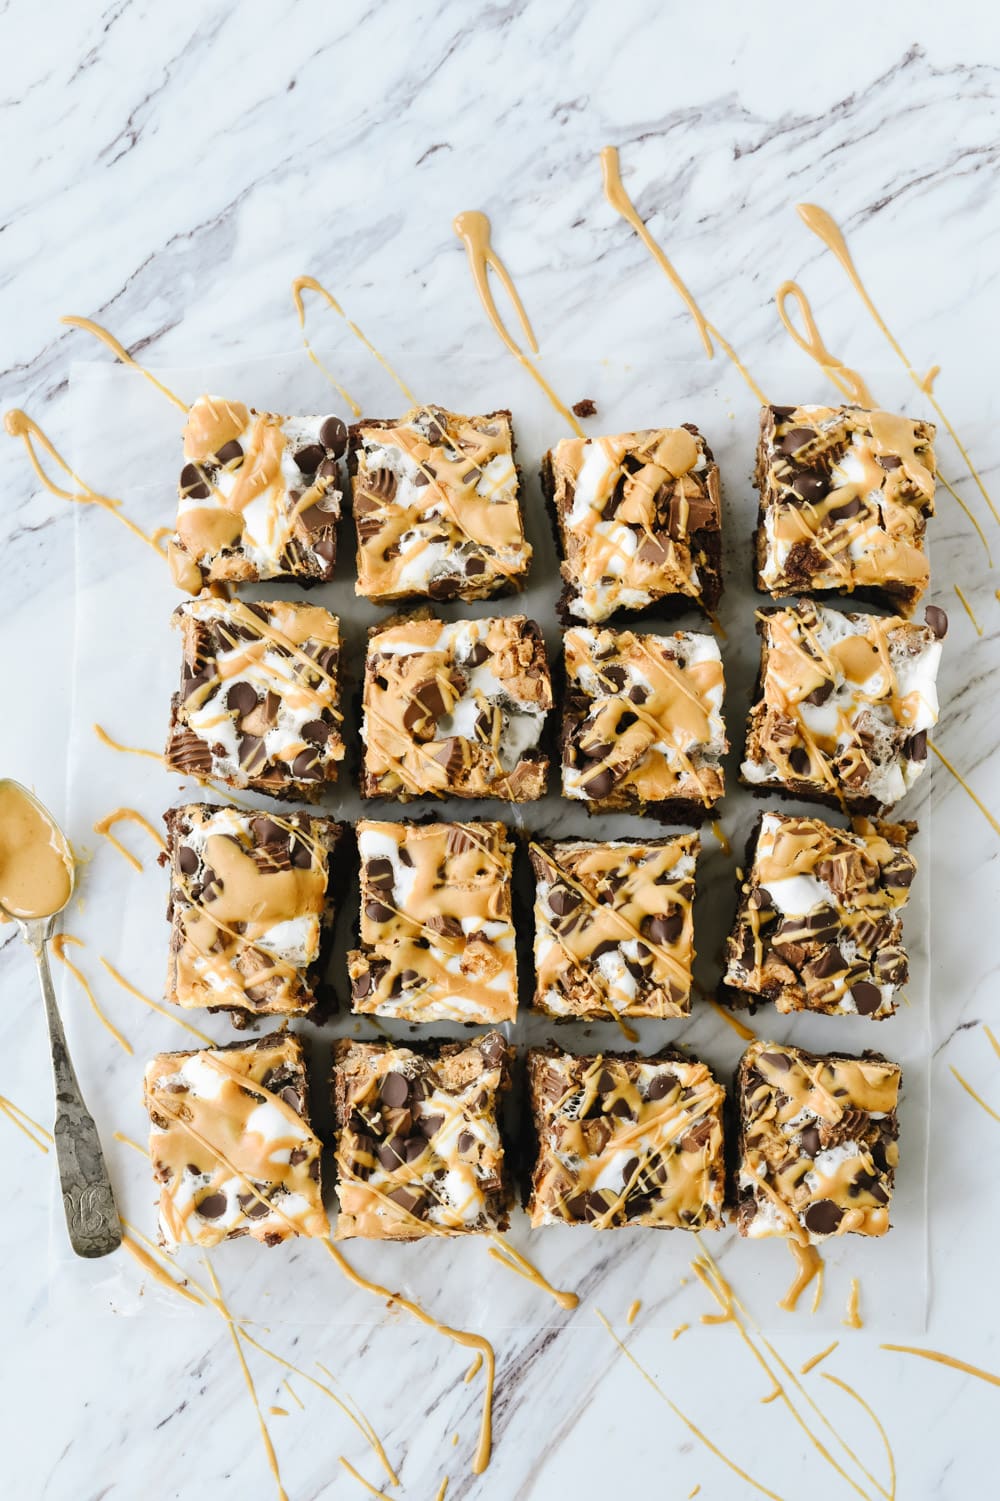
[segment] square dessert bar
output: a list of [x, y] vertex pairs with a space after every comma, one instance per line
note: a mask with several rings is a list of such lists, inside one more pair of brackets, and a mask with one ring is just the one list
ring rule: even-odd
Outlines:
[[364, 685], [362, 739], [365, 746], [360, 790], [363, 798], [390, 797], [400, 801], [427, 795], [471, 798], [494, 797], [518, 803], [536, 799], [544, 795], [549, 762], [538, 745], [553, 697], [541, 631], [535, 623], [518, 616], [446, 624], [419, 610], [414, 616], [370, 629]]
[[926, 520], [933, 514], [935, 485], [934, 424], [850, 405], [844, 406], [763, 407], [755, 479], [760, 505], [755, 539], [757, 587], [773, 595], [850, 591], [909, 613], [926, 589], [930, 578], [925, 541]]
[[875, 1053], [815, 1055], [794, 1047], [759, 1040], [751, 1044], [739, 1063], [736, 1082], [739, 1119], [736, 1221], [740, 1234], [753, 1238], [781, 1236], [817, 1244], [830, 1236], [853, 1233], [879, 1237], [889, 1229], [889, 1208], [898, 1156], [896, 1111], [901, 1077], [900, 1066]]
[[615, 1016], [679, 1017], [690, 1012], [691, 973], [694, 956], [692, 907], [695, 891], [695, 868], [700, 842], [697, 834], [688, 833], [669, 838], [601, 842], [578, 840], [531, 842], [530, 855], [536, 881], [534, 956], [536, 980], [533, 1008], [552, 1016], [603, 1019]]
[[562, 560], [563, 592], [558, 610], [566, 626], [576, 619], [599, 624], [617, 613], [637, 614], [654, 605], [676, 610], [694, 602], [711, 613], [721, 596], [721, 492], [718, 467], [698, 428], [688, 424], [678, 428], [660, 428], [596, 438], [573, 438], [560, 441], [542, 460], [542, 486], [552, 510]]
[[332, 896], [334, 857], [344, 833], [343, 824], [297, 812], [286, 816], [207, 804], [177, 806], [166, 814], [170, 886], [167, 916], [172, 925], [166, 999], [182, 1008], [230, 1009], [233, 1025], [242, 1026], [255, 1014], [307, 1014], [316, 1004], [316, 989], [324, 972], [334, 916]]
[[207, 1248], [245, 1234], [272, 1246], [295, 1235], [325, 1236], [330, 1232], [320, 1187], [320, 1141], [310, 1127], [308, 1087], [302, 1044], [296, 1036], [280, 1030], [263, 1038], [198, 1051], [160, 1053], [145, 1068], [144, 1096], [151, 1123], [150, 1154], [154, 1177], [160, 1186], [159, 1223], [161, 1241], [170, 1247], [190, 1242]]
[[724, 789], [721, 758], [728, 748], [721, 711], [725, 688], [719, 644], [709, 635], [687, 632], [663, 636], [573, 626], [565, 635], [566, 692], [562, 731], [562, 796], [586, 802], [588, 813], [619, 811], [654, 816], [668, 823], [699, 822], [711, 812]]
[[721, 1228], [725, 1177], [723, 1154], [723, 1107], [725, 1092], [704, 1064], [669, 1049], [647, 1059], [630, 1054], [576, 1056], [551, 1047], [529, 1050], [527, 1057], [528, 1083], [537, 1150], [527, 1208], [533, 1228], [559, 1223], [588, 1224], [597, 1230], [632, 1225], [696, 1230]]
[[339, 704], [339, 621], [318, 606], [277, 602], [263, 604], [221, 600], [206, 594], [177, 608], [173, 619], [182, 636], [183, 661], [180, 691], [174, 696], [166, 752], [166, 766], [180, 775], [268, 793], [276, 797], [316, 801], [324, 784], [335, 781], [344, 755]]
[[415, 408], [398, 421], [364, 421], [351, 428], [349, 461], [358, 541], [356, 593], [381, 603], [418, 598], [479, 600], [522, 589], [533, 551], [524, 536], [511, 414], [508, 410], [468, 417], [430, 406]]
[[307, 416], [285, 417], [206, 394], [191, 406], [184, 431], [176, 531], [167, 548], [175, 583], [193, 594], [209, 581], [243, 582], [279, 578], [319, 581], [332, 579], [341, 496], [337, 480], [337, 460], [346, 449], [347, 428], [338, 417]]
[[361, 1237], [411, 1241], [430, 1235], [498, 1231], [507, 1228], [511, 1195], [498, 1114], [501, 1099], [510, 1086], [514, 1052], [494, 1030], [468, 1043], [409, 1045], [341, 1039], [334, 1046], [334, 1107], [336, 1120], [339, 1215], [335, 1238]]
[[360, 948], [347, 954], [353, 1010], [415, 1022], [448, 1021], [493, 1025], [516, 1019], [517, 1005], [515, 937], [511, 913], [511, 875], [514, 847], [502, 822], [408, 824], [360, 820], [356, 827], [361, 870]]
[[741, 781], [759, 791], [770, 790], [871, 816], [885, 812], [902, 797], [926, 767], [928, 730], [938, 721], [936, 678], [948, 618], [938, 607], [926, 607], [927, 625], [912, 624], [898, 617], [846, 614], [804, 600], [785, 608], [760, 612], [757, 625], [761, 638], [761, 663], [755, 699], [749, 713]]
[[882, 1019], [896, 1011], [896, 992], [909, 976], [900, 920], [917, 867], [906, 846], [917, 826], [855, 820], [853, 830], [836, 829], [817, 819], [765, 813], [751, 837], [735, 926], [728, 942], [725, 984], [757, 1001], [772, 1001], [779, 1012], [808, 1011]]

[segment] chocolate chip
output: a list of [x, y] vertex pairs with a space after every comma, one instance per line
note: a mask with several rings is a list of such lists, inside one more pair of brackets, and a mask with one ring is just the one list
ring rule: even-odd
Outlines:
[[267, 752], [262, 738], [247, 734], [241, 734], [238, 738], [238, 755], [241, 768], [249, 774], [256, 775], [262, 771], [268, 760]]
[[666, 914], [645, 917], [642, 921], [641, 932], [655, 944], [660, 945], [674, 944], [680, 936], [683, 929], [683, 914], [678, 908]]
[[948, 628], [948, 617], [945, 611], [939, 607], [929, 604], [924, 611], [925, 622], [937, 639], [942, 639], [946, 636]]
[[626, 668], [622, 665], [614, 663], [609, 666], [601, 669], [601, 677], [617, 691], [624, 689], [628, 674]]
[[308, 749], [300, 752], [293, 760], [291, 769], [293, 777], [300, 780], [323, 780], [323, 767], [318, 759], [315, 749]]
[[457, 1148], [460, 1154], [466, 1153], [472, 1148], [475, 1143], [475, 1139], [474, 1134], [467, 1130], [463, 1130], [459, 1135], [457, 1141]]
[[789, 750], [788, 757], [789, 764], [793, 772], [800, 776], [808, 776], [810, 769], [810, 761], [808, 753], [803, 747], [794, 746]]
[[313, 863], [313, 854], [310, 845], [303, 840], [298, 839], [291, 841], [290, 850], [290, 856], [293, 867], [300, 869], [310, 869]]
[[392, 862], [388, 858], [380, 857], [367, 861], [364, 868], [365, 879], [369, 886], [384, 892], [391, 891], [394, 883], [394, 874]]
[[211, 1220], [221, 1217], [226, 1211], [228, 1202], [225, 1193], [216, 1192], [206, 1196], [197, 1205], [197, 1211], [201, 1217]]
[[363, 999], [370, 994], [372, 987], [372, 976], [369, 969], [365, 969], [361, 974], [352, 978], [352, 996], [358, 1000]]
[[845, 1211], [831, 1200], [825, 1198], [809, 1206], [805, 1213], [805, 1223], [808, 1229], [815, 1234], [826, 1235], [832, 1234], [837, 1230]]
[[247, 1218], [255, 1220], [265, 1217], [270, 1213], [269, 1203], [263, 1202], [252, 1194], [239, 1194], [238, 1201]]
[[804, 698], [803, 702], [816, 706], [821, 706], [828, 700], [832, 693], [834, 688], [834, 684], [830, 679], [822, 683]]
[[397, 1072], [390, 1072], [382, 1079], [380, 1087], [380, 1096], [383, 1103], [391, 1108], [400, 1108], [405, 1105], [410, 1093], [410, 1084], [406, 1076]]
[[824, 978], [844, 972], [847, 968], [845, 959], [837, 946], [833, 945], [825, 949], [820, 955], [810, 966], [810, 974], [817, 978]]
[[477, 576], [483, 574], [486, 570], [486, 560], [480, 555], [474, 555], [467, 558], [465, 565], [465, 572], [467, 576]]
[[244, 453], [242, 445], [237, 440], [231, 440], [220, 447], [215, 456], [220, 466], [235, 465], [237, 460], [242, 460]]
[[180, 489], [184, 498], [197, 499], [204, 499], [210, 497], [210, 489], [198, 467], [193, 464], [187, 464], [181, 469], [180, 480]]
[[658, 1074], [650, 1081], [647, 1091], [647, 1099], [653, 1101], [663, 1098], [670, 1092], [673, 1086], [673, 1080], [666, 1074]]
[[346, 448], [348, 434], [346, 425], [339, 417], [331, 416], [325, 419], [319, 430], [319, 441], [326, 449], [330, 450], [335, 458], [340, 457]]
[[609, 768], [605, 768], [581, 785], [582, 789], [588, 798], [597, 800], [607, 797], [615, 785], [615, 777], [613, 771]]
[[418, 1212], [423, 1206], [422, 1196], [402, 1186], [391, 1191], [385, 1196], [391, 1201], [399, 1206], [406, 1214], [416, 1217], [422, 1217]]
[[302, 738], [315, 744], [322, 745], [327, 743], [331, 727], [322, 718], [304, 723], [301, 732]]
[[257, 842], [263, 844], [281, 843], [287, 840], [288, 834], [284, 828], [273, 820], [265, 816], [260, 816], [253, 819], [251, 826], [253, 835]]
[[921, 730], [910, 737], [906, 744], [906, 754], [911, 761], [920, 762], [927, 760], [927, 734], [926, 730]]
[[399, 1136], [395, 1136], [378, 1146], [376, 1155], [381, 1165], [388, 1170], [392, 1171], [406, 1160], [406, 1142], [404, 1138]]
[[490, 655], [488, 647], [482, 642], [476, 642], [471, 649], [465, 658], [463, 664], [473, 668], [480, 666], [487, 661]]
[[365, 914], [372, 922], [379, 923], [390, 921], [393, 916], [392, 909], [375, 900], [370, 900], [365, 903]]
[[282, 1089], [279, 1096], [292, 1110], [301, 1115], [303, 1102], [299, 1091], [290, 1085]]
[[760, 1054], [760, 1061], [770, 1066], [780, 1072], [786, 1072], [790, 1070], [791, 1066], [791, 1061], [787, 1054], [781, 1053], [777, 1053], [765, 1052]]
[[326, 456], [324, 449], [318, 445], [308, 445], [295, 453], [294, 460], [301, 473], [308, 474], [314, 474]]
[[181, 845], [178, 851], [178, 864], [182, 874], [191, 875], [198, 869], [199, 859], [195, 850], [187, 845]]
[[492, 1033], [483, 1037], [478, 1045], [485, 1063], [491, 1068], [500, 1068], [506, 1056], [505, 1044], [499, 1035]]
[[828, 492], [829, 485], [827, 476], [816, 470], [805, 469], [797, 473], [792, 483], [792, 487], [805, 502], [815, 502], [821, 500]]
[[863, 503], [859, 497], [855, 496], [842, 503], [830, 509], [828, 513], [828, 519], [834, 522], [838, 522], [852, 518], [863, 511]]
[[562, 917], [567, 915], [579, 906], [581, 900], [577, 893], [568, 887], [562, 884], [551, 887], [547, 897], [548, 906], [555, 915]]
[[228, 708], [235, 711], [241, 717], [247, 715], [257, 706], [258, 698], [256, 690], [248, 681], [237, 681], [228, 689], [226, 701]]
[[800, 1149], [806, 1155], [813, 1158], [818, 1154], [821, 1148], [821, 1140], [818, 1128], [814, 1125], [804, 1126], [800, 1133]]
[[902, 461], [900, 457], [896, 455], [876, 455], [876, 461], [885, 471], [892, 471], [902, 466]]
[[879, 987], [867, 981], [861, 981], [853, 985], [851, 993], [856, 1005], [858, 1013], [862, 1015], [871, 1015], [879, 1008], [882, 999]]
[[811, 442], [816, 436], [814, 430], [802, 427], [792, 429], [780, 439], [779, 446], [782, 452], [787, 455], [791, 455]]
[[416, 1124], [418, 1128], [429, 1141], [443, 1128], [445, 1117], [441, 1114], [429, 1114], [418, 1117]]

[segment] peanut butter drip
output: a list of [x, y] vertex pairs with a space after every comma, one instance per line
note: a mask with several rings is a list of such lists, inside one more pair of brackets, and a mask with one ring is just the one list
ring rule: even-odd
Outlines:
[[549, 1049], [529, 1051], [527, 1063], [531, 1103], [539, 1147], [528, 1210], [533, 1227], [565, 1222], [590, 1224], [595, 1230], [630, 1225], [694, 1229], [721, 1229], [724, 1171], [722, 1151], [722, 1109], [725, 1093], [705, 1065], [677, 1054], [648, 1059], [627, 1055], [579, 1057]]
[[206, 581], [247, 581], [283, 577], [332, 578], [335, 557], [335, 536], [340, 507], [336, 460], [346, 451], [347, 426], [337, 417], [284, 417], [206, 394], [191, 406], [184, 431], [184, 466], [180, 474], [177, 529], [166, 550], [177, 586], [195, 594]]
[[180, 692], [173, 699], [174, 712], [166, 752], [167, 766], [179, 774], [284, 796], [316, 800], [324, 783], [335, 782], [345, 749], [340, 730], [338, 675], [340, 640], [338, 619], [319, 607], [279, 601], [247, 604], [202, 596], [176, 609], [174, 619], [182, 634], [183, 664]]
[[0, 783], [0, 906], [3, 910], [0, 921], [13, 916], [27, 921], [49, 917], [62, 909], [72, 894], [74, 875], [74, 859], [64, 835], [37, 800], [15, 782], [3, 779]]
[[517, 1008], [515, 936], [511, 915], [511, 865], [514, 848], [502, 823], [408, 825], [362, 820], [356, 825], [361, 867], [360, 948], [347, 954], [354, 1011], [418, 1022], [449, 1021], [493, 1024], [515, 1020]]
[[889, 1228], [889, 1205], [898, 1158], [896, 1109], [901, 1074], [899, 1066], [875, 1054], [818, 1056], [784, 1045], [760, 1041], [751, 1044], [741, 1060], [738, 1075], [740, 1121], [737, 1223], [741, 1234], [752, 1237], [791, 1236], [805, 1245], [850, 1232], [882, 1236]]
[[779, 783], [797, 793], [835, 799], [863, 813], [887, 808], [899, 799], [925, 768], [928, 730], [937, 720], [936, 677], [947, 620], [942, 610], [928, 606], [927, 625], [914, 625], [900, 618], [838, 613], [804, 600], [793, 606], [762, 615], [762, 691], [749, 716], [744, 778], [752, 784]]
[[541, 632], [535, 624], [519, 616], [444, 624], [420, 610], [411, 619], [370, 632], [365, 677], [363, 739], [366, 746], [361, 790], [364, 797], [391, 796], [403, 801], [415, 796], [496, 797], [511, 801], [533, 800], [544, 793], [548, 763], [537, 747], [546, 715], [553, 700]]
[[721, 711], [724, 689], [722, 662], [717, 643], [709, 636], [681, 631], [669, 637], [575, 627], [565, 634], [567, 693], [563, 751], [563, 796], [588, 802], [588, 811], [634, 810], [662, 801], [690, 801], [709, 810], [723, 792], [723, 773], [719, 762], [727, 747]]
[[483, 599], [512, 584], [521, 588], [533, 551], [524, 538], [509, 412], [466, 418], [437, 407], [418, 407], [396, 423], [365, 423], [357, 429], [355, 456], [358, 467], [352, 478], [354, 512], [358, 536], [358, 594], [383, 602], [413, 597]]
[[915, 826], [855, 820], [853, 831], [834, 828], [818, 820], [767, 813], [761, 821], [752, 868], [743, 883], [739, 916], [729, 943], [726, 984], [774, 1002], [778, 1012], [810, 1010], [833, 1014], [858, 1014], [880, 1020], [896, 1011], [896, 992], [909, 975], [900, 919], [917, 866], [906, 846]]
[[306, 1080], [301, 1044], [296, 1038], [279, 1032], [250, 1045], [157, 1055], [145, 1068], [145, 1099], [151, 1122], [150, 1151], [155, 1180], [160, 1184], [159, 1218], [161, 1237], [170, 1246], [189, 1241], [207, 1247], [246, 1233], [271, 1246], [296, 1234], [325, 1237], [330, 1231], [319, 1188], [320, 1142], [308, 1126]]
[[718, 559], [706, 553], [704, 532], [719, 533], [721, 497], [718, 469], [698, 429], [689, 426], [641, 431], [603, 438], [563, 440], [545, 456], [542, 478], [553, 499], [564, 555], [561, 572], [569, 587], [569, 613], [591, 622], [603, 621], [618, 609], [641, 609], [669, 595], [683, 595], [713, 605], [719, 593]]
[[557, 1016], [605, 1017], [609, 1011], [620, 1016], [678, 1017], [690, 1012], [691, 970], [694, 957], [692, 905], [695, 891], [694, 872], [700, 841], [695, 833], [637, 844], [619, 840], [609, 843], [578, 841], [532, 844], [531, 857], [536, 879], [535, 928], [536, 1009]]
[[759, 584], [776, 596], [803, 590], [874, 590], [911, 608], [927, 587], [930, 572], [924, 544], [927, 517], [934, 513], [934, 424], [857, 407], [802, 406], [793, 408], [764, 407], [755, 481], [761, 497], [762, 527], [756, 542]]
[[500, 1097], [509, 1088], [512, 1051], [498, 1032], [489, 1032], [471, 1043], [444, 1044], [431, 1053], [387, 1043], [340, 1041], [335, 1044], [335, 1099], [340, 1210], [335, 1238], [363, 1237], [398, 1240], [506, 1229], [510, 1199], [497, 1114]]
[[332, 915], [327, 896], [331, 858], [340, 836], [339, 824], [297, 813], [286, 817], [193, 803], [173, 810], [167, 816], [171, 870], [170, 917], [172, 929], [167, 995], [181, 1007], [231, 1007], [239, 1013], [294, 1014], [308, 1011], [315, 1003], [313, 980]]

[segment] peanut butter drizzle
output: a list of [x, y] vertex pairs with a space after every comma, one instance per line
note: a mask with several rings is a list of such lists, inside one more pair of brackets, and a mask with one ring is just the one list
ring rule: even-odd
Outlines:
[[732, 854], [732, 849], [731, 844], [723, 829], [719, 819], [713, 819], [710, 824], [712, 832], [718, 843], [723, 855], [727, 857]]
[[482, 1352], [478, 1352], [463, 1377], [464, 1384], [469, 1384], [478, 1373], [482, 1366], [483, 1362]]
[[64, 907], [72, 895], [74, 864], [72, 852], [63, 834], [39, 802], [16, 783], [0, 779], [0, 903], [4, 909], [0, 922], [15, 917], [28, 921], [50, 917]]
[[859, 1329], [863, 1328], [863, 1321], [861, 1317], [859, 1303], [860, 1295], [859, 1282], [857, 1278], [851, 1278], [850, 1288], [845, 1317], [842, 1322], [846, 1328]]
[[[80, 478], [37, 423], [21, 409], [9, 409], [4, 416], [4, 427], [9, 436], [22, 439], [35, 475], [47, 492], [55, 497], [80, 504], [91, 504], [107, 511], [125, 526], [134, 535], [153, 549], [162, 560], [163, 553], [152, 539], [122, 511], [123, 502], [94, 490]], [[55, 483], [43, 469], [35, 447], [36, 443], [50, 457], [57, 467], [79, 488], [75, 491], [66, 489]]]
[[902, 1345], [885, 1343], [880, 1345], [880, 1349], [900, 1353], [905, 1353], [947, 1366], [993, 1385], [1000, 1387], [1000, 1376], [989, 1372], [951, 1356], [940, 1352]]
[[0, 1095], [0, 1112], [44, 1154], [48, 1154], [50, 1144], [54, 1144], [54, 1138], [51, 1132], [35, 1120], [6, 1096]]
[[277, 1489], [279, 1501], [289, 1501], [282, 1484], [277, 1459], [241, 1342], [240, 1330], [223, 1297], [220, 1285], [210, 1261], [206, 1258], [205, 1264], [210, 1276], [218, 1309], [225, 1321], [235, 1350], [243, 1377], [255, 1411], [265, 1452]]
[[109, 331], [90, 319], [73, 315], [67, 315], [60, 318], [60, 323], [89, 333], [110, 350], [120, 362], [139, 373], [165, 397], [181, 410], [187, 412], [188, 404], [148, 370], [133, 359], [121, 344]]
[[988, 810], [963, 777], [946, 757], [933, 740], [928, 737], [927, 744], [937, 758], [963, 789], [996, 833], [1000, 835], [1000, 822]]
[[[685, 1322], [676, 1327], [672, 1332], [671, 1337], [672, 1342], [676, 1342], [679, 1337], [690, 1329], [690, 1324]], [[688, 1279], [682, 1279], [682, 1281], [686, 1281]]]
[[283, 1379], [282, 1384], [289, 1394], [300, 1410], [304, 1410], [304, 1404], [291, 1386], [287, 1377]]
[[443, 1478], [434, 1501], [445, 1501], [449, 1480], [447, 1475], [443, 1477]]
[[167, 845], [159, 832], [141, 813], [130, 807], [123, 806], [106, 815], [93, 824], [94, 832], [108, 839], [134, 869], [141, 872], [144, 868], [142, 862], [125, 847], [110, 831], [120, 822], [127, 821], [136, 823], [145, 831], [161, 851], [165, 851]]
[[641, 1309], [641, 1300], [636, 1299], [630, 1304], [626, 1314], [626, 1323], [631, 1327], [634, 1323], [637, 1316]]
[[959, 1071], [950, 1065], [950, 1070], [957, 1081], [963, 1089], [992, 1119], [1000, 1123], [1000, 1114], [990, 1107], [987, 1103]]
[[65, 952], [66, 944], [81, 948], [85, 947], [83, 941], [65, 932], [54, 936], [50, 944], [55, 957], [68, 969], [82, 989], [93, 1011], [103, 1025], [127, 1055], [132, 1056], [134, 1051], [131, 1044], [105, 1014], [98, 1003], [90, 984], [81, 970], [68, 957]]
[[584, 437], [585, 433], [573, 413], [563, 404], [541, 372], [536, 362], [527, 356], [509, 331], [498, 311], [489, 280], [489, 270], [493, 269], [512, 302], [531, 353], [537, 357], [538, 347], [530, 322], [509, 272], [493, 248], [491, 242], [491, 226], [488, 217], [480, 211], [465, 211], [455, 216], [452, 228], [465, 247], [475, 287], [487, 316], [504, 345], [540, 388], [556, 411], [565, 419], [577, 436]]
[[213, 1046], [215, 1042], [212, 1038], [146, 995], [130, 982], [103, 956], [99, 956], [101, 964], [112, 979], [116, 983], [128, 993], [150, 1009], [167, 1019], [182, 1027], [205, 1045]]
[[339, 1456], [339, 1462], [352, 1477], [370, 1494], [379, 1497], [384, 1497], [385, 1492], [375, 1486], [364, 1477], [344, 1456]]
[[822, 1271], [823, 1263], [821, 1256], [815, 1245], [803, 1243], [793, 1236], [789, 1236], [786, 1243], [796, 1265], [795, 1277], [787, 1292], [779, 1301], [777, 1306], [788, 1312], [795, 1312], [801, 1294]]
[[694, 320], [706, 352], [710, 359], [714, 357], [713, 338], [717, 341], [761, 405], [767, 405], [767, 399], [731, 346], [716, 327], [706, 319], [694, 297], [662, 249], [648, 229], [625, 190], [621, 180], [618, 148], [608, 146], [602, 149], [600, 156], [605, 197], [610, 205], [635, 231], [650, 254], [684, 302]]
[[783, 1501], [783, 1498], [757, 1481], [732, 1460], [688, 1418], [666, 1394], [652, 1376], [618, 1337], [601, 1311], [597, 1308], [596, 1315], [622, 1353], [692, 1435], [696, 1438], [735, 1475], [757, 1492], [773, 1501]]
[[848, 1395], [867, 1413], [879, 1434], [886, 1452], [889, 1468], [889, 1490], [879, 1485], [878, 1488], [887, 1501], [895, 1501], [897, 1481], [894, 1454], [886, 1432], [881, 1422], [868, 1402], [849, 1384], [829, 1373], [820, 1373], [823, 1379], [830, 1382]]
[[983, 628], [979, 623], [967, 598], [960, 586], [955, 583], [954, 591], [973, 626], [978, 637], [983, 637]]
[[548, 1295], [562, 1308], [568, 1311], [575, 1310], [579, 1305], [579, 1297], [575, 1292], [557, 1289], [537, 1267], [499, 1235], [491, 1233], [490, 1238], [494, 1244], [488, 1248], [488, 1255], [502, 1266], [521, 1277]]
[[126, 1230], [122, 1236], [122, 1246], [149, 1276], [159, 1284], [168, 1288], [179, 1296], [198, 1307], [204, 1306], [202, 1299], [173, 1277]]
[[807, 1374], [815, 1368], [822, 1361], [828, 1357], [839, 1345], [839, 1340], [834, 1340], [831, 1344], [804, 1362], [800, 1367], [800, 1374]]
[[[377, 350], [358, 326], [348, 317], [339, 303], [324, 286], [311, 276], [300, 276], [292, 282], [292, 292], [300, 327], [305, 329], [304, 291], [312, 291], [321, 297], [327, 306], [345, 321], [350, 331], [386, 371], [410, 403], [416, 405], [416, 399], [408, 387], [382, 354]], [[310, 343], [303, 332], [303, 341], [311, 359], [328, 377], [350, 407], [356, 417], [360, 417], [362, 409], [344, 389], [329, 374], [316, 356]]]
[[126, 745], [116, 740], [105, 731], [101, 725], [94, 723], [92, 728], [99, 741], [107, 747], [121, 753], [132, 754], [154, 760], [163, 764], [164, 758], [161, 753], [147, 749]]
[[[820, 335], [808, 297], [802, 288], [794, 281], [786, 280], [778, 289], [775, 296], [779, 316], [786, 330], [800, 349], [816, 362], [837, 388], [852, 402], [866, 408], [875, 408], [877, 404], [862, 376], [831, 353]], [[796, 326], [785, 305], [790, 297], [796, 301], [805, 329], [804, 336]]]
[[742, 1038], [747, 1041], [756, 1040], [757, 1034], [748, 1026], [743, 1023], [734, 1015], [730, 1009], [722, 1005], [711, 996], [703, 995], [702, 999], [707, 1004]]
[[799, 203], [796, 208], [805, 226], [822, 241], [838, 260], [867, 310], [903, 365], [914, 384], [926, 395], [939, 419], [950, 435], [995, 520], [1000, 524], [1000, 516], [981, 478], [959, 436], [931, 390], [939, 368], [935, 366], [923, 377], [916, 371], [874, 304], [857, 271], [843, 235], [829, 213], [815, 204]]

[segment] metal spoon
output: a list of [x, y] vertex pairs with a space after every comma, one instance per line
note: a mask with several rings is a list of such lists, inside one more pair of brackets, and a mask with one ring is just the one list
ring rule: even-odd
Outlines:
[[[70, 891], [62, 907], [42, 917], [22, 918], [0, 904], [0, 909], [17, 924], [35, 959], [47, 1017], [56, 1094], [54, 1136], [68, 1233], [73, 1249], [80, 1257], [97, 1258], [115, 1251], [121, 1244], [122, 1231], [96, 1124], [85, 1103], [70, 1057], [54, 993], [46, 946], [59, 915], [72, 897], [75, 873], [72, 858], [67, 859]], [[37, 809], [69, 849], [62, 832], [42, 803], [20, 784], [8, 779], [0, 781], [0, 787], [14, 787]]]

